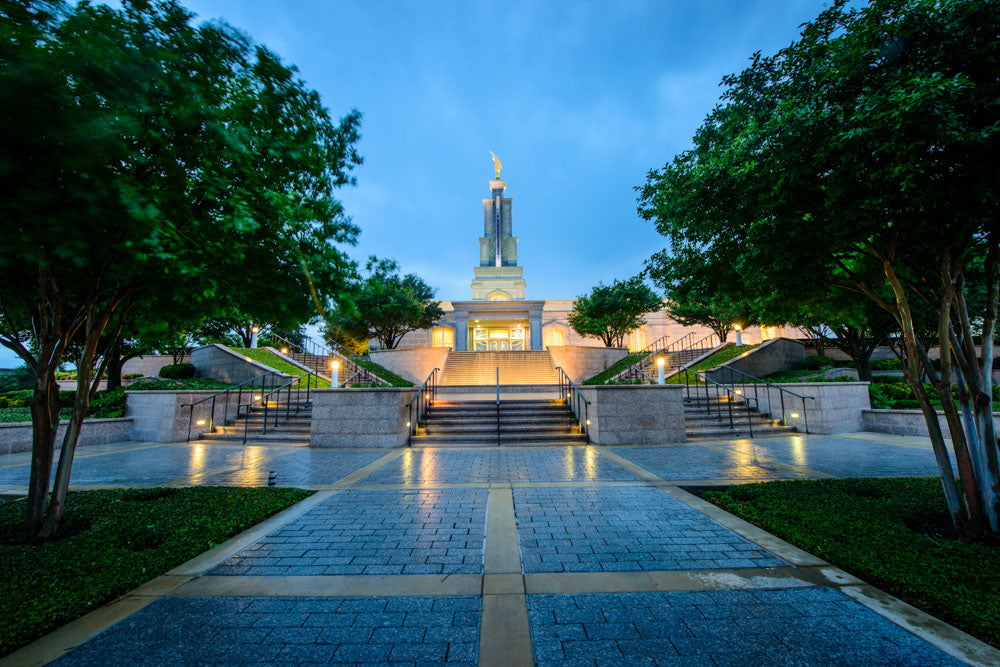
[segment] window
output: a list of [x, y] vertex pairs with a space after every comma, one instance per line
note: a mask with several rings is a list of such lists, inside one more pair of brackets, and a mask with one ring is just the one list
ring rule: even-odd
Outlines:
[[629, 352], [633, 353], [645, 349], [648, 343], [646, 330], [643, 328], [635, 330], [629, 334], [627, 343]]
[[505, 301], [509, 300], [508, 295], [503, 292], [495, 292], [489, 296], [489, 301]]
[[544, 338], [545, 346], [561, 346], [565, 344], [565, 338], [563, 330], [557, 327], [551, 327], [546, 330]]
[[432, 346], [436, 348], [445, 347], [454, 348], [454, 334], [450, 329], [442, 327], [434, 330], [432, 336]]

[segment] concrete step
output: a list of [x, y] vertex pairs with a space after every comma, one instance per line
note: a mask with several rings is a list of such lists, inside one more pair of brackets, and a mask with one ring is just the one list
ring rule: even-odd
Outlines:
[[[433, 435], [425, 434], [411, 436], [411, 446], [463, 445], [480, 446], [497, 444], [498, 437], [494, 434]], [[501, 433], [499, 440], [501, 444], [558, 444], [567, 443], [582, 444], [588, 442], [585, 434], [554, 433], [550, 434], [529, 433], [523, 434], [509, 434]]]
[[[247, 442], [301, 443], [308, 443], [310, 435], [292, 434], [272, 433], [270, 430], [266, 435], [256, 434], [247, 436]], [[200, 440], [207, 441], [243, 442], [243, 436], [242, 431], [238, 433], [206, 433], [201, 435]]]
[[[557, 433], [567, 434], [571, 432], [576, 423], [546, 425], [536, 424], [500, 424], [500, 435], [508, 434]], [[497, 424], [466, 425], [460, 426], [448, 426], [436, 424], [429, 424], [421, 430], [429, 434], [455, 435], [470, 434], [497, 434]]]

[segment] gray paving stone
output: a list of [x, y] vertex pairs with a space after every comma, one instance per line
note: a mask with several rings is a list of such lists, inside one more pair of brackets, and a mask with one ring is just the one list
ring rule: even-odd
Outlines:
[[[514, 489], [515, 512], [523, 572], [572, 572], [710, 569], [722, 567], [721, 560], [748, 567], [783, 567], [787, 563], [747, 541], [713, 520], [659, 491], [648, 487], [532, 487]], [[681, 546], [693, 533], [697, 534], [698, 545]], [[756, 556], [751, 563], [747, 558], [748, 554]]]
[[[448, 662], [452, 664], [475, 664], [479, 641], [479, 610], [482, 602], [478, 596], [446, 597], [427, 596], [395, 598], [160, 598], [57, 660], [58, 665], [168, 665], [222, 662], [229, 664], [317, 664], [321, 663]], [[469, 611], [386, 611], [389, 602], [412, 609], [431, 609], [436, 601]], [[475, 622], [462, 627], [441, 625], [459, 614], [475, 616]], [[306, 614], [313, 625], [294, 628], [302, 609], [323, 611]], [[380, 627], [398, 624], [407, 615], [414, 624], [423, 620], [428, 624], [405, 627]], [[255, 623], [270, 623], [269, 627], [248, 627]], [[279, 616], [294, 617], [295, 621], [280, 621]], [[256, 609], [278, 610], [262, 612]]]
[[[827, 587], [776, 591], [717, 591], [575, 595], [528, 595], [527, 602], [536, 664], [613, 664], [822, 665], [959, 665], [946, 654], [835, 590]], [[597, 611], [619, 621], [603, 623], [577, 623], [574, 611], [586, 615]], [[838, 603], [841, 616], [823, 615], [826, 610], [813, 601]], [[762, 621], [775, 623], [768, 633], [743, 624]], [[719, 610], [725, 618], [714, 620], [701, 615], [703, 610]], [[843, 617], [857, 620], [859, 629], [850, 630], [839, 622]], [[653, 617], [672, 620], [660, 622], [643, 621]]]
[[229, 576], [252, 575], [268, 576], [325, 575], [475, 574], [482, 572], [488, 489], [371, 490], [349, 489], [339, 493], [214, 568], [209, 574]]

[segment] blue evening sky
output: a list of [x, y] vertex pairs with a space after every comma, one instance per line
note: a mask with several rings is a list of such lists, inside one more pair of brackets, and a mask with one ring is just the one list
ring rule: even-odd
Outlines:
[[[340, 198], [362, 231], [358, 246], [348, 252], [361, 263], [370, 254], [398, 259], [404, 270], [422, 275], [437, 291], [438, 299], [468, 299], [482, 225], [481, 203], [494, 172], [489, 150], [500, 156], [513, 205], [514, 235], [519, 237], [519, 263], [524, 266], [528, 298], [574, 298], [599, 282], [636, 275], [644, 259], [663, 246], [662, 238], [637, 215], [635, 186], [643, 184], [648, 170], [661, 166], [689, 145], [693, 132], [718, 99], [720, 77], [743, 68], [753, 51], [774, 52], [796, 38], [800, 24], [814, 17], [827, 4], [820, 0], [715, 0], [494, 2], [417, 2], [306, 0], [186, 0], [201, 19], [224, 19], [295, 64], [335, 116], [357, 107], [364, 115], [360, 150], [366, 162], [356, 171], [357, 187], [343, 188]], [[17, 364], [11, 353], [1, 350], [0, 368]]]

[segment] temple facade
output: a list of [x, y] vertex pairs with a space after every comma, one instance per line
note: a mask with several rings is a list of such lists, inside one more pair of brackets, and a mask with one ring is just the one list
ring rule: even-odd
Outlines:
[[[446, 315], [433, 329], [410, 332], [400, 342], [396, 349], [446, 347], [459, 351], [509, 351], [542, 350], [550, 346], [574, 346], [603, 347], [600, 339], [580, 337], [567, 323], [574, 299], [529, 299], [523, 267], [517, 264], [518, 237], [513, 236], [512, 198], [506, 196], [507, 183], [498, 177], [489, 182], [490, 198], [483, 198], [483, 234], [479, 238], [479, 265], [474, 267], [470, 299], [439, 302]], [[632, 351], [643, 350], [650, 344], [665, 338], [667, 343], [691, 333], [706, 336], [712, 333], [707, 327], [685, 326], [673, 321], [664, 310], [646, 314], [646, 323], [628, 337], [627, 346]], [[743, 343], [755, 343], [785, 334], [784, 327], [756, 327], [742, 333]]]

